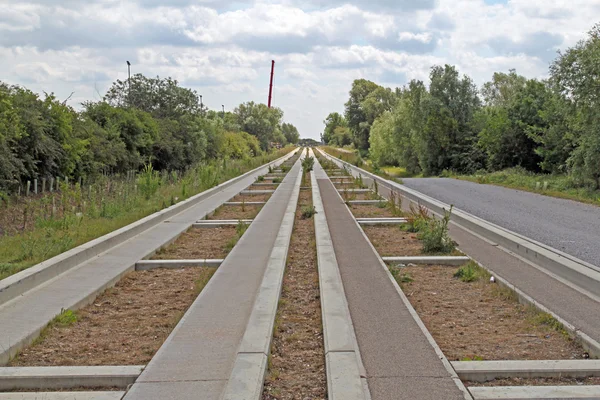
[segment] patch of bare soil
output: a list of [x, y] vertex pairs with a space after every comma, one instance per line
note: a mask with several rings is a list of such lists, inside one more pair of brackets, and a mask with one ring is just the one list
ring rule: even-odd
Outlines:
[[225, 226], [214, 228], [193, 228], [182, 234], [176, 241], [165, 248], [158, 251], [151, 259], [222, 259], [226, 257], [230, 250], [227, 246], [228, 242], [236, 238], [237, 233], [235, 226]]
[[584, 350], [564, 333], [548, 325], [549, 321], [533, 309], [520, 304], [509, 290], [483, 280], [467, 283], [453, 277], [457, 267], [439, 266], [417, 266], [400, 268], [401, 273], [406, 274], [414, 280], [409, 283], [402, 283], [402, 289], [440, 347], [449, 360], [481, 359], [486, 360], [533, 360], [556, 359], [577, 359], [586, 357]]
[[225, 205], [220, 207], [216, 210], [214, 214], [208, 217], [209, 220], [227, 220], [250, 219], [254, 219], [262, 209], [263, 205], [237, 205], [233, 206]]
[[343, 189], [340, 193], [344, 199], [346, 197], [350, 200], [380, 200], [385, 201], [385, 199], [383, 199], [374, 192], [362, 193], [348, 192], [350, 191], [344, 192]]
[[272, 345], [270, 369], [265, 381], [262, 400], [285, 399], [326, 399], [327, 388], [318, 276], [314, 224], [313, 219], [301, 219], [301, 206], [312, 205], [312, 192], [301, 192], [288, 256]]
[[266, 194], [258, 193], [256, 194], [252, 193], [254, 194], [243, 195], [239, 194], [230, 200], [232, 202], [251, 202], [268, 201], [272, 194], [270, 193], [264, 193]]
[[371, 242], [381, 256], [416, 256], [422, 254], [422, 244], [415, 233], [411, 233], [403, 231], [396, 225], [379, 225], [375, 226], [364, 226], [362, 227]]
[[495, 386], [568, 386], [591, 385], [600, 385], [600, 377], [576, 378], [570, 378], [562, 377], [560, 378], [509, 378], [497, 379], [487, 382], [477, 382], [465, 381], [465, 385], [470, 386], [486, 386], [490, 387]]
[[50, 323], [36, 344], [23, 350], [18, 357], [10, 362], [9, 366], [44, 366], [143, 365], [148, 363], [216, 270], [215, 268], [185, 268], [181, 269], [157, 269], [149, 271], [137, 271], [129, 273], [112, 288], [108, 289], [91, 304], [77, 311], [77, 321], [68, 327]]
[[377, 218], [398, 217], [390, 211], [388, 207], [380, 207], [376, 205], [360, 205], [354, 204], [349, 207], [355, 218]]
[[[279, 185], [277, 184], [274, 184], [270, 185], [264, 185], [256, 186], [252, 185], [248, 187], [248, 190], [254, 190], [252, 191], [261, 190], [276, 190]], [[269, 182], [264, 182], [267, 183]]]

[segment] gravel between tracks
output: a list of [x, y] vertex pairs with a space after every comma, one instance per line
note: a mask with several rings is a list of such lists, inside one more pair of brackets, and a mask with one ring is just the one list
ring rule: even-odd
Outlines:
[[412, 178], [403, 180], [405, 186], [414, 189], [476, 216], [565, 252], [600, 267], [600, 208], [592, 205], [491, 185], [478, 184], [473, 182], [444, 178]]

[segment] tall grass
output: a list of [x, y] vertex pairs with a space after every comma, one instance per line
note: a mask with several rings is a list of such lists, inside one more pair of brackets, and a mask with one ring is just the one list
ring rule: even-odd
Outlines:
[[0, 280], [77, 246], [111, 232], [241, 174], [282, 156], [293, 149], [285, 148], [271, 154], [244, 160], [217, 161], [200, 164], [183, 173], [159, 173], [148, 166], [135, 180], [108, 181], [85, 188], [75, 185], [62, 184], [60, 191], [34, 199], [28, 199], [26, 204], [15, 203], [0, 205], [0, 213], [25, 213], [24, 222], [16, 233], [5, 232], [0, 238]]

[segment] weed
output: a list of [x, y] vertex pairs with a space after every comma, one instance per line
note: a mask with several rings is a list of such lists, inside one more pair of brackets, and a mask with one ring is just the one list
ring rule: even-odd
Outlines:
[[236, 226], [236, 235], [228, 241], [225, 245], [225, 251], [230, 252], [235, 246], [239, 241], [248, 228], [249, 225], [240, 220], [239, 220]]
[[403, 215], [402, 206], [402, 199], [401, 195], [396, 193], [395, 191], [391, 191], [390, 194], [389, 202], [388, 203], [388, 207], [393, 215], [397, 217]]
[[414, 281], [414, 280], [410, 274], [402, 272], [400, 267], [389, 267], [389, 269], [392, 275], [398, 283], [410, 283]]
[[154, 170], [152, 164], [147, 164], [143, 171], [138, 179], [138, 186], [146, 200], [148, 200], [157, 193], [161, 180], [158, 172]]
[[472, 358], [470, 357], [465, 357], [460, 360], [462, 361], [483, 361], [484, 359], [482, 357], [478, 356], [473, 356]]
[[282, 181], [282, 179], [280, 178], [274, 178], [272, 182], [275, 184], [281, 183]]
[[313, 170], [314, 164], [314, 157], [307, 157], [302, 161], [302, 165], [304, 173], [306, 173]]
[[301, 218], [304, 219], [309, 219], [313, 217], [317, 212], [314, 206], [310, 205], [311, 206], [303, 206], [301, 209]]
[[284, 164], [282, 164], [280, 168], [283, 173], [287, 173], [290, 169], [290, 167]]
[[271, 165], [269, 165], [268, 169], [268, 173], [272, 173], [273, 171], [273, 169]]
[[566, 337], [569, 337], [569, 334], [562, 323], [561, 323], [555, 318], [550, 314], [539, 310], [539, 309], [534, 306], [530, 305], [525, 309], [528, 314], [528, 320], [533, 324], [537, 326], [542, 326], [550, 330], [558, 332], [562, 334]]
[[261, 175], [256, 178], [256, 182], [263, 182], [265, 179], [266, 178], [262, 175]]
[[472, 282], [480, 280], [482, 278], [486, 279], [490, 277], [486, 270], [481, 267], [474, 261], [471, 261], [466, 264], [460, 267], [454, 275], [454, 277], [459, 279], [464, 282]]
[[72, 325], [77, 322], [78, 317], [74, 311], [70, 310], [61, 309], [61, 311], [51, 322], [52, 326], [63, 327], [67, 327]]
[[448, 233], [448, 224], [449, 224], [453, 206], [451, 206], [449, 211], [444, 211], [444, 217], [440, 220], [433, 218], [429, 219], [426, 223], [421, 226], [420, 232], [418, 237], [423, 243], [423, 251], [426, 253], [451, 253], [455, 248], [456, 244], [450, 237]]
[[406, 216], [407, 223], [402, 226], [402, 230], [403, 229], [408, 232], [419, 232], [428, 222], [432, 218], [429, 214], [427, 208], [421, 205], [415, 206], [414, 203], [411, 203], [409, 212]]

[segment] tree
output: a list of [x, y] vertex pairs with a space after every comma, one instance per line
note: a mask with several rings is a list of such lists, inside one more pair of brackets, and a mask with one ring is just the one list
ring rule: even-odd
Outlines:
[[387, 111], [374, 121], [371, 129], [369, 141], [370, 145], [369, 152], [369, 156], [375, 165], [380, 166], [397, 164], [396, 151], [397, 147], [394, 141], [394, 133], [396, 121], [394, 120], [394, 116], [391, 112]]
[[104, 100], [111, 105], [117, 107], [133, 107], [151, 114], [157, 118], [176, 118], [187, 113], [197, 113], [200, 109], [200, 104], [198, 94], [192, 90], [178, 86], [178, 81], [171, 78], [161, 79], [160, 77], [152, 78], [148, 78], [141, 74], [134, 74], [130, 80], [123, 81], [119, 80], [115, 81], [104, 97]]
[[322, 137], [325, 144], [329, 144], [333, 137], [335, 132], [336, 128], [341, 127], [347, 127], [347, 123], [343, 116], [337, 112], [334, 112], [329, 114], [323, 122], [325, 124], [325, 128]]
[[269, 108], [264, 104], [257, 104], [251, 101], [246, 103], [241, 104], [233, 111], [237, 116], [238, 123], [242, 130], [254, 136], [258, 139], [263, 150], [270, 149], [270, 142], [278, 142], [285, 144], [286, 140], [281, 131], [280, 127], [283, 116], [283, 112], [278, 108]]
[[374, 120], [373, 115], [366, 112], [363, 103], [372, 92], [379, 88], [379, 85], [364, 79], [358, 79], [353, 82], [350, 92], [350, 97], [348, 101], [345, 105], [345, 118], [349, 128], [353, 136], [356, 148], [364, 154], [367, 152], [369, 145], [369, 139], [370, 127]]
[[283, 123], [281, 126], [281, 131], [285, 137], [287, 142], [287, 143], [296, 144], [298, 143], [300, 136], [298, 130], [295, 126], [290, 123]]

